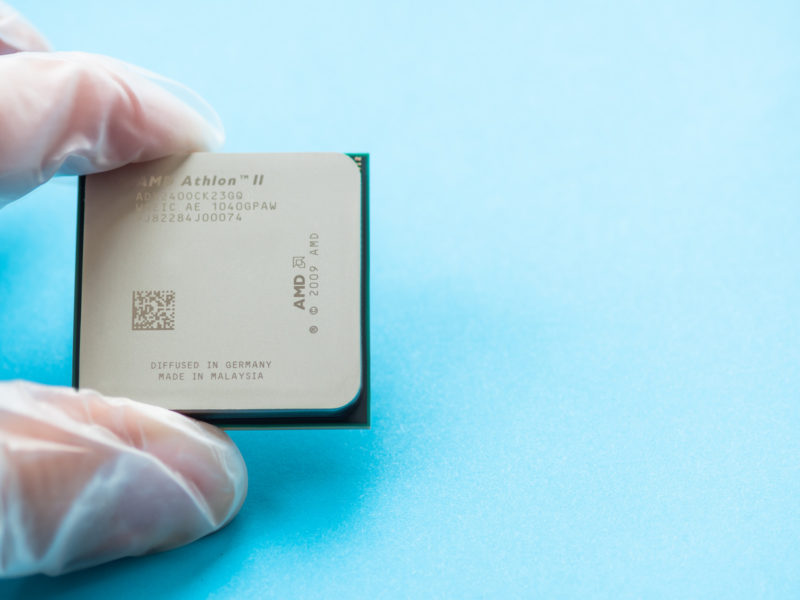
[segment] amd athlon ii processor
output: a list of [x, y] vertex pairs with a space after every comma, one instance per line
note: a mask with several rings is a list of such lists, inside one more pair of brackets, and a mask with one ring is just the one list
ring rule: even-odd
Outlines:
[[195, 153], [152, 161], [82, 178], [80, 187], [73, 384], [166, 407], [222, 426], [368, 426], [368, 387], [367, 232], [368, 156], [330, 153], [267, 154]]

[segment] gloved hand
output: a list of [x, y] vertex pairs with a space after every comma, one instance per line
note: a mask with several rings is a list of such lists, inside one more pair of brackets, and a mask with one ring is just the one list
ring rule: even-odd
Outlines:
[[[247, 473], [238, 449], [223, 431], [165, 409], [120, 398], [106, 398], [95, 392], [14, 382], [0, 384], [0, 576], [18, 576], [36, 573], [57, 574], [123, 557], [164, 550], [188, 543], [225, 525], [236, 515], [246, 495]], [[0, 208], [56, 174], [86, 174], [180, 152], [209, 149], [221, 145], [223, 134], [214, 112], [187, 89], [114, 59], [89, 54], [48, 52], [46, 40], [8, 6], [0, 4]], [[191, 106], [162, 86], [166, 85], [190, 101]]]

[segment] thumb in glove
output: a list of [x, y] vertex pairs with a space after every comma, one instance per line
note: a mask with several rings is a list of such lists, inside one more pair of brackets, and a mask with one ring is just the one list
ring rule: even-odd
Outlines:
[[237, 514], [246, 494], [247, 480], [245, 464], [236, 446], [222, 430], [162, 408], [119, 398], [106, 398], [95, 392], [17, 382], [0, 384], [0, 576], [18, 576], [36, 573], [57, 574], [124, 557], [164, 550], [186, 544], [227, 524]]

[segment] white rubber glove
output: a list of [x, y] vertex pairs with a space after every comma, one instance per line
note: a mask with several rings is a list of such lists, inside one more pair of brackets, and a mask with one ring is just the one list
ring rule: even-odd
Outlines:
[[[239, 510], [246, 494], [247, 478], [245, 465], [237, 448], [223, 431], [167, 410], [125, 399], [105, 398], [94, 392], [16, 382], [0, 384], [0, 576], [18, 576], [36, 573], [57, 574], [124, 557], [159, 551], [188, 543], [227, 524]], [[57, 173], [74, 174], [95, 172], [174, 153], [208, 149], [221, 145], [223, 132], [212, 110], [183, 87], [160, 80], [190, 99], [193, 108], [153, 81], [158, 77], [110, 58], [79, 53], [49, 53], [45, 39], [6, 5], [0, 3], [0, 206], [24, 194]]]
[[108, 170], [133, 162], [145, 161], [172, 154], [220, 147], [225, 137], [217, 115], [201, 98], [183, 86], [137, 67], [107, 57], [76, 52], [32, 52], [46, 47], [46, 42], [28, 23], [0, 1], [0, 52], [20, 51], [0, 56], [0, 207], [32, 190], [55, 174], [85, 174]]
[[95, 392], [17, 382], [0, 384], [0, 573], [7, 577], [36, 573], [57, 574], [124, 557], [164, 550], [186, 544], [227, 524], [237, 514], [246, 493], [246, 470], [239, 451], [223, 431], [162, 408], [125, 399], [105, 398]]

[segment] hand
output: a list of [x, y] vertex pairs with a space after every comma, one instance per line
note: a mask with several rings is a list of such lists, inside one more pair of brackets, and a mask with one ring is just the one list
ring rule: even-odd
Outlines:
[[[165, 409], [120, 398], [106, 398], [94, 392], [16, 382], [0, 384], [0, 576], [18, 576], [36, 573], [57, 574], [123, 557], [164, 550], [185, 544], [224, 526], [236, 515], [246, 495], [247, 477], [244, 462], [236, 446], [223, 431]], [[220, 146], [223, 135], [215, 115], [202, 101], [183, 87], [182, 95], [191, 97], [194, 109], [161, 86], [179, 87], [133, 66], [105, 57], [81, 53], [50, 53], [45, 39], [16, 13], [0, 2], [0, 207], [31, 190], [55, 174], [85, 174], [116, 168], [127, 163]]]

